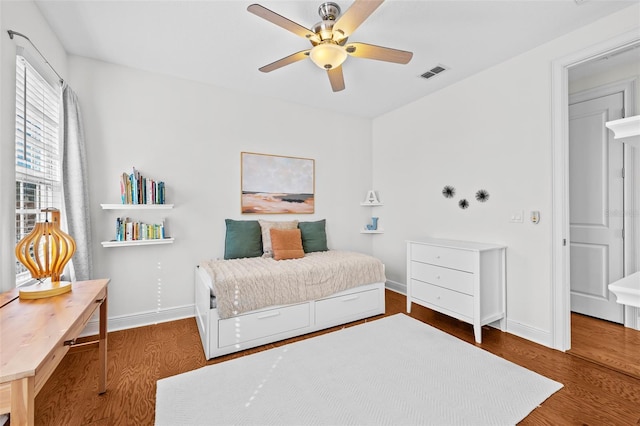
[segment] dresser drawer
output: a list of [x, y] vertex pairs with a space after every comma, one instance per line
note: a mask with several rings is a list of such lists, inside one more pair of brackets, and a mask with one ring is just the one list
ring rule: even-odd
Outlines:
[[231, 345], [243, 343], [252, 340], [310, 326], [310, 318], [309, 303], [303, 303], [298, 305], [286, 306], [242, 315], [218, 321], [219, 337], [219, 347], [223, 347]]
[[466, 294], [473, 295], [474, 274], [454, 269], [447, 268], [419, 262], [411, 261], [411, 278], [457, 291]]
[[446, 267], [463, 271], [471, 272], [475, 272], [475, 261], [477, 254], [471, 251], [448, 248], [428, 245], [416, 244], [411, 244], [411, 260]]
[[469, 318], [473, 318], [473, 296], [468, 295], [434, 285], [411, 279], [411, 296], [418, 299], [445, 309], [449, 311], [454, 312]]
[[316, 315], [316, 324], [334, 323], [342, 318], [348, 317], [379, 309], [380, 301], [380, 294], [378, 289], [375, 289], [366, 291], [320, 300], [315, 303]]

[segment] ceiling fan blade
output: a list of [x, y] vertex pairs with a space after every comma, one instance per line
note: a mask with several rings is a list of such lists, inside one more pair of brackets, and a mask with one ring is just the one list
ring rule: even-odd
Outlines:
[[344, 79], [342, 70], [342, 66], [330, 69], [327, 71], [332, 88], [333, 92], [337, 92], [345, 89]]
[[258, 69], [262, 72], [267, 73], [285, 66], [298, 61], [308, 58], [309, 52], [311, 50], [305, 50], [298, 52], [273, 62]]
[[351, 7], [343, 14], [339, 18], [334, 25], [334, 32], [337, 30], [343, 33], [343, 37], [338, 37], [341, 39], [351, 36], [356, 29], [382, 4], [384, 0], [355, 0]]
[[348, 43], [345, 47], [346, 52], [351, 56], [397, 63], [402, 64], [407, 64], [412, 59], [413, 53], [411, 52], [363, 43]]
[[248, 11], [289, 31], [301, 37], [319, 42], [318, 36], [312, 31], [295, 22], [288, 19], [258, 4], [253, 4], [247, 7]]

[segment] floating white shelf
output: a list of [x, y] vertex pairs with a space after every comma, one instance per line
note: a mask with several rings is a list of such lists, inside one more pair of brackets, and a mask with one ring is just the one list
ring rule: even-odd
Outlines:
[[153, 239], [141, 240], [119, 241], [105, 241], [101, 242], [103, 247], [112, 247], [135, 246], [148, 245], [171, 244], [174, 242], [174, 238], [164, 238], [162, 239]]
[[360, 233], [365, 234], [380, 234], [384, 233], [384, 230], [380, 229], [374, 230], [364, 230], [364, 229], [360, 231]]
[[379, 203], [375, 203], [361, 202], [360, 205], [362, 206], [373, 207], [378, 206], [382, 206], [385, 204], [378, 202]]
[[101, 204], [102, 209], [107, 210], [160, 210], [173, 209], [174, 204]]

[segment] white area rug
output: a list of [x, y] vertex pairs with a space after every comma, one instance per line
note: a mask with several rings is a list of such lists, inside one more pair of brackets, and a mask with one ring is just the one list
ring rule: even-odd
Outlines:
[[398, 314], [370, 322], [160, 380], [157, 384], [156, 419], [157, 425], [404, 425], [503, 425], [516, 424], [563, 385], [471, 345], [403, 314]]

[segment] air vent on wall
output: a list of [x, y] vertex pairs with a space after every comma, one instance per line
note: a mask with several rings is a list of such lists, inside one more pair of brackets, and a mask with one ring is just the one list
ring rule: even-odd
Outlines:
[[439, 65], [434, 67], [428, 71], [422, 74], [421, 75], [422, 78], [429, 79], [439, 74], [447, 69], [444, 65]]

